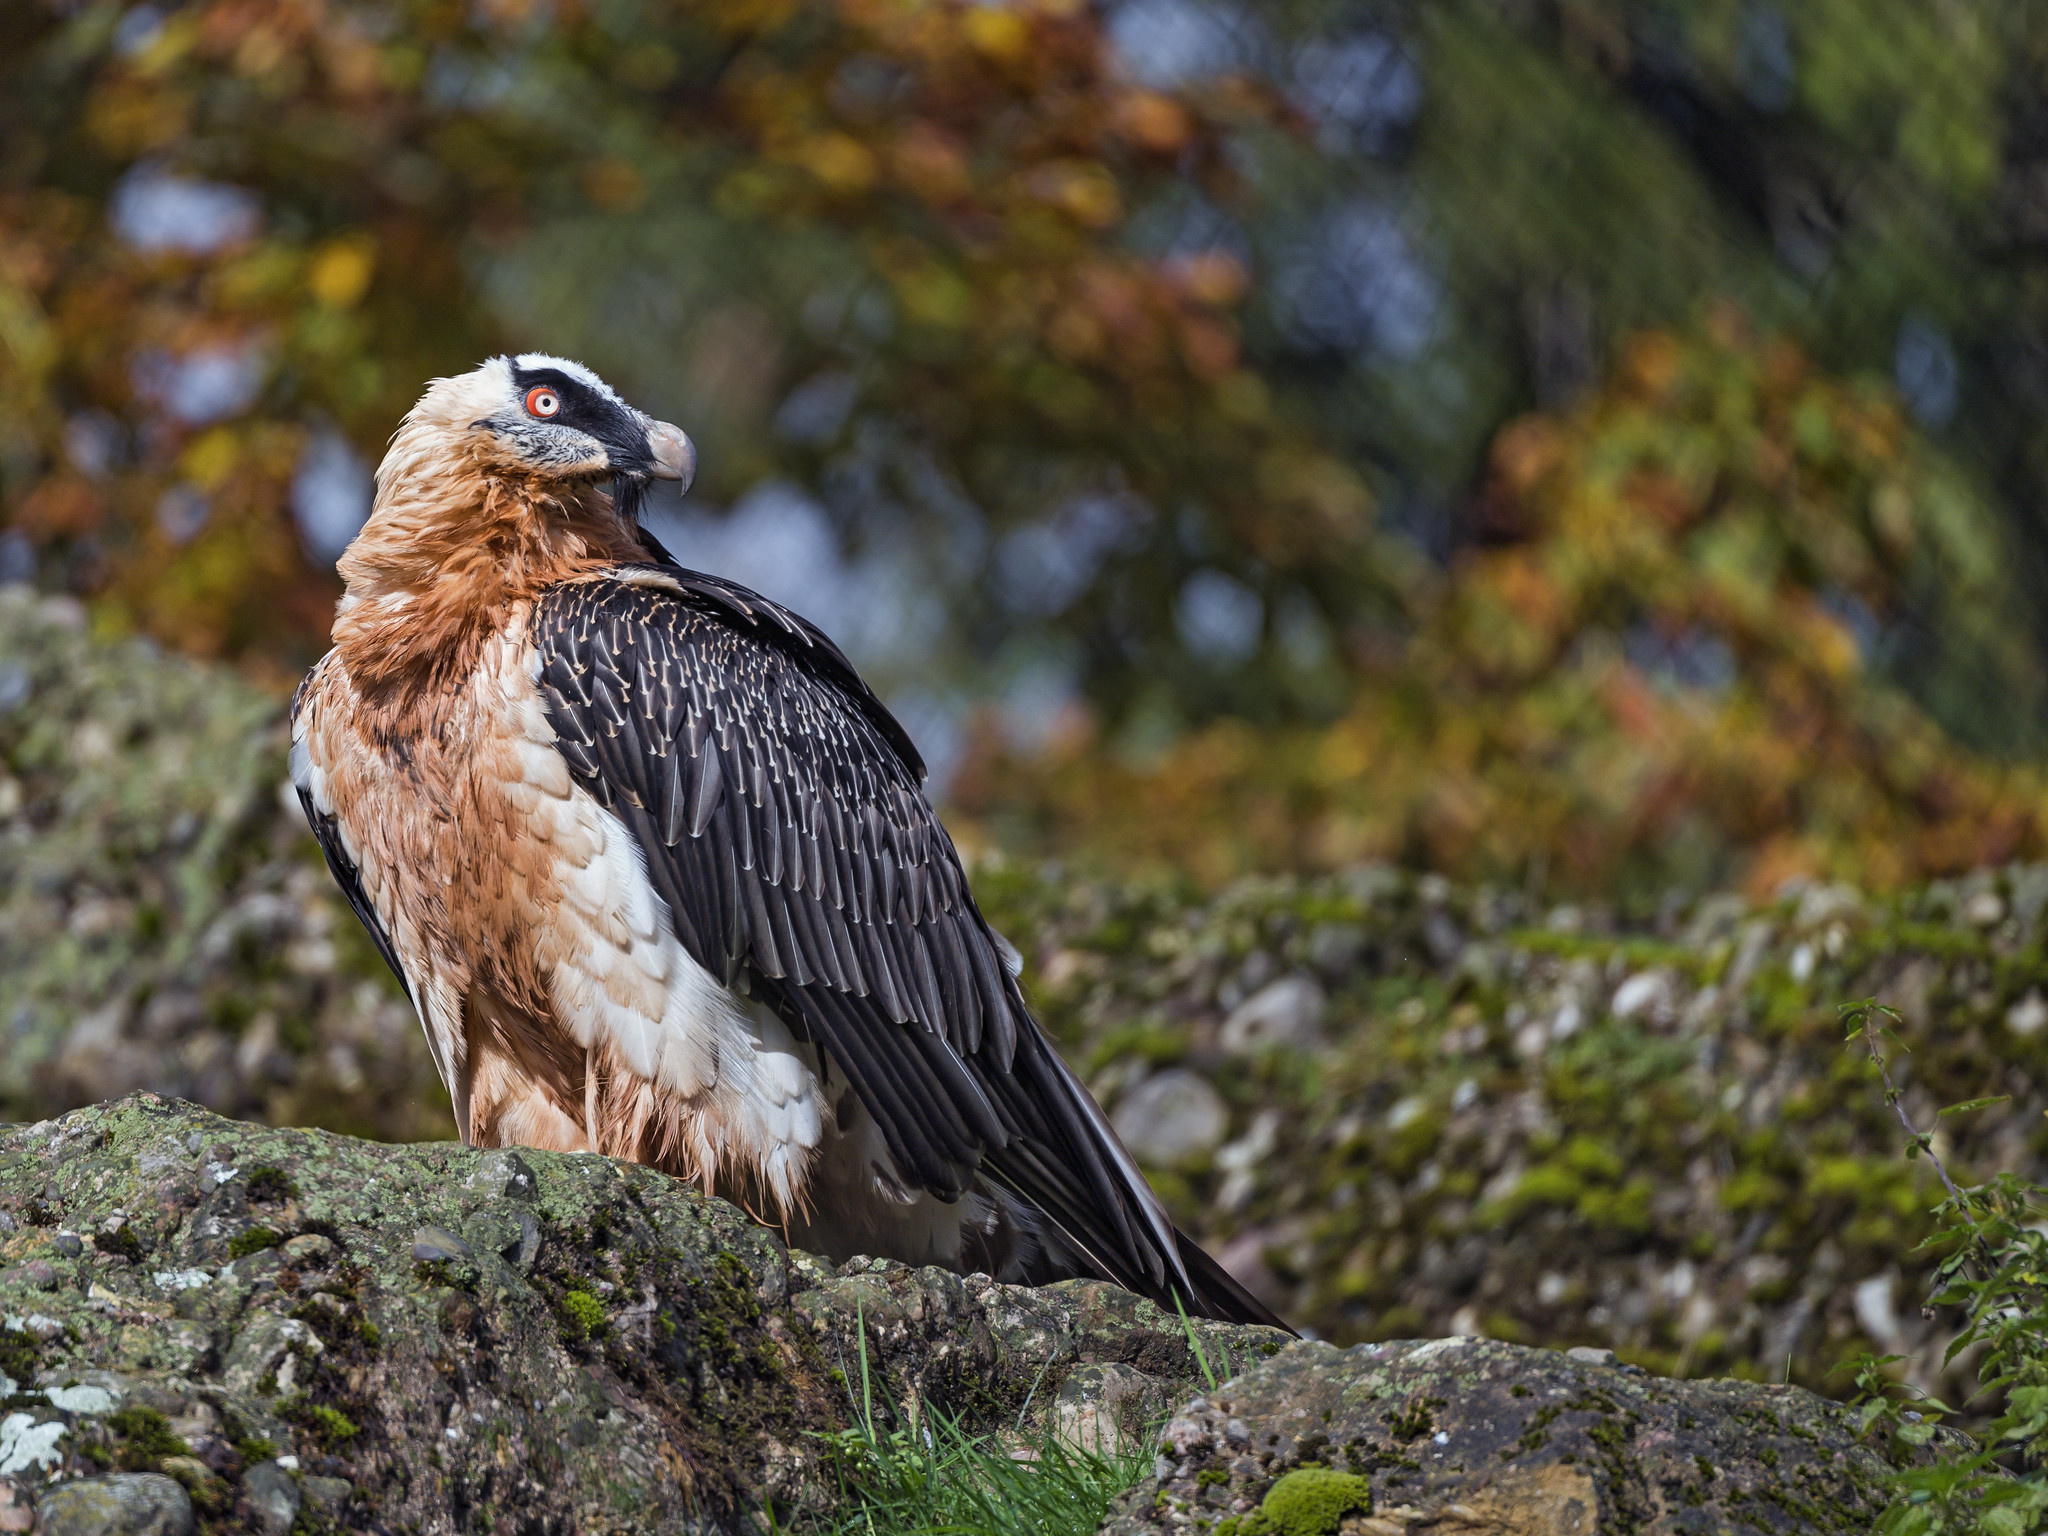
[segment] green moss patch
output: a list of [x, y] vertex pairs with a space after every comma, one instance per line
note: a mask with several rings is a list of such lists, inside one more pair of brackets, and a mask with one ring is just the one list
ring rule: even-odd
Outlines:
[[563, 1336], [573, 1342], [582, 1342], [602, 1336], [608, 1326], [606, 1310], [596, 1296], [583, 1289], [569, 1289], [561, 1296], [558, 1312]]
[[1318, 1466], [1298, 1468], [1279, 1479], [1266, 1494], [1258, 1510], [1246, 1516], [1219, 1522], [1214, 1536], [1334, 1536], [1345, 1516], [1372, 1512], [1372, 1486], [1367, 1478]]
[[256, 1226], [237, 1234], [229, 1243], [228, 1252], [231, 1259], [237, 1259], [279, 1246], [284, 1239], [278, 1231], [266, 1226]]
[[356, 1439], [360, 1433], [360, 1426], [348, 1415], [330, 1406], [312, 1403], [301, 1397], [295, 1397], [283, 1405], [280, 1411], [285, 1418], [308, 1430], [327, 1448], [336, 1449]]
[[191, 1455], [191, 1449], [183, 1439], [172, 1432], [168, 1418], [159, 1411], [140, 1404], [130, 1404], [107, 1414], [104, 1423], [118, 1441], [114, 1459], [121, 1469], [135, 1471], [154, 1471], [164, 1457]]

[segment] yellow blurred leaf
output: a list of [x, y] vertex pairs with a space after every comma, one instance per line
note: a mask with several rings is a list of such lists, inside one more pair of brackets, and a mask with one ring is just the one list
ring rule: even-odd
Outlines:
[[1051, 162], [1037, 167], [1030, 174], [1027, 184], [1031, 193], [1042, 201], [1057, 207], [1086, 227], [1104, 229], [1122, 216], [1122, 199], [1115, 181], [1106, 168], [1096, 162], [1070, 159]]
[[971, 5], [966, 9], [962, 24], [967, 39], [978, 52], [997, 60], [1008, 61], [1022, 57], [1031, 45], [1030, 25], [1015, 10], [993, 5]]
[[367, 236], [353, 235], [330, 241], [316, 253], [308, 269], [308, 288], [316, 300], [330, 308], [347, 309], [358, 303], [367, 291], [374, 271], [375, 260], [374, 245]]
[[878, 174], [874, 155], [857, 139], [842, 133], [826, 133], [811, 137], [801, 144], [797, 157], [800, 163], [823, 184], [835, 192], [851, 194], [865, 191], [873, 185]]
[[1170, 97], [1154, 91], [1135, 90], [1122, 95], [1116, 103], [1111, 117], [1118, 131], [1126, 138], [1155, 153], [1168, 154], [1180, 150], [1193, 136], [1194, 122], [1186, 107]]
[[178, 461], [181, 477], [204, 491], [214, 490], [234, 471], [240, 458], [240, 444], [234, 428], [223, 426], [207, 430], [187, 444]]

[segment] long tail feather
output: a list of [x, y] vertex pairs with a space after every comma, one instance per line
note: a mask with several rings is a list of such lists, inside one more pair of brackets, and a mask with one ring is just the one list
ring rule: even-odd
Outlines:
[[1217, 1321], [1266, 1325], [1292, 1334], [1296, 1331], [1255, 1297], [1198, 1244], [1175, 1228], [1180, 1260], [1195, 1289], [1189, 1311]]

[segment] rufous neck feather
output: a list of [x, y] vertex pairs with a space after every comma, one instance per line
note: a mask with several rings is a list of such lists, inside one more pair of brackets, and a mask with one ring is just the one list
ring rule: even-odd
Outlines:
[[346, 587], [331, 637], [356, 686], [367, 692], [439, 692], [473, 671], [482, 643], [506, 622], [512, 609], [547, 585], [613, 562], [646, 559], [644, 548], [601, 488], [539, 479], [493, 462], [473, 432], [418, 418], [417, 413], [399, 431], [377, 472], [377, 493], [371, 516], [337, 565]]

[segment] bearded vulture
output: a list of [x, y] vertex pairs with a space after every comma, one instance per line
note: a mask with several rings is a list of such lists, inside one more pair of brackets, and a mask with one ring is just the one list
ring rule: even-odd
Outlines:
[[681, 430], [637, 411], [581, 364], [522, 354], [431, 384], [381, 461], [372, 516], [345, 553], [332, 648], [299, 687], [292, 711], [291, 778], [336, 880], [412, 999], [467, 1144], [594, 1152], [643, 1162], [734, 1198], [800, 1246], [840, 1260], [862, 1253], [1031, 1284], [1091, 1275], [1211, 1319], [1279, 1322], [1172, 1223], [1098, 1107], [1034, 1023], [1019, 986], [1015, 956], [979, 913], [954, 846], [924, 795], [916, 747], [830, 638], [803, 618], [737, 584], [680, 567], [637, 520], [648, 480], [690, 481], [695, 451]]

